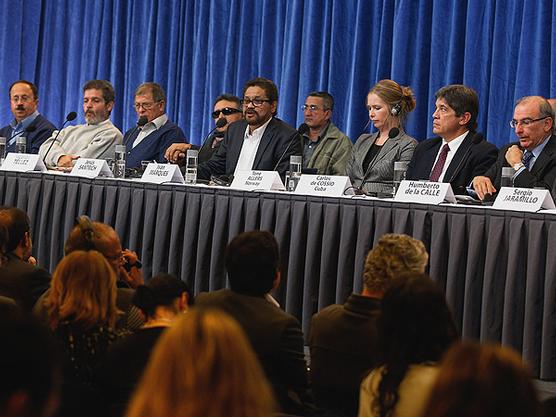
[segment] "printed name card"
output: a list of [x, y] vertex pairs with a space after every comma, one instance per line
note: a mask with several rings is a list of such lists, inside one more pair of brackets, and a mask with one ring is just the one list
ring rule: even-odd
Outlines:
[[247, 191], [253, 191], [258, 190], [265, 191], [272, 190], [283, 191], [285, 188], [277, 171], [238, 171], [235, 175], [230, 188], [234, 188]]
[[48, 171], [42, 160], [38, 154], [12, 153], [8, 153], [1, 166], [0, 165], [0, 170], [5, 171], [27, 172], [32, 171], [38, 171], [43, 172]]
[[69, 175], [81, 177], [91, 178], [104, 177], [113, 177], [113, 173], [108, 166], [106, 160], [100, 159], [79, 158], [76, 161]]
[[177, 164], [169, 164], [149, 163], [146, 168], [141, 178], [141, 181], [159, 184], [168, 183], [177, 183], [184, 184], [184, 179], [182, 174]]
[[353, 194], [353, 189], [351, 189], [351, 182], [348, 176], [334, 176], [316, 175], [302, 174], [294, 193], [297, 194], [309, 195], [328, 196], [336, 197], [343, 196], [346, 189], [348, 194]]
[[394, 201], [409, 202], [428, 204], [440, 204], [444, 202], [457, 203], [451, 187], [450, 183], [403, 180], [401, 183], [395, 196]]
[[541, 209], [554, 209], [556, 208], [553, 200], [548, 190], [544, 189], [532, 189], [522, 188], [502, 187], [499, 192], [493, 205], [493, 208], [519, 211], [535, 212]]

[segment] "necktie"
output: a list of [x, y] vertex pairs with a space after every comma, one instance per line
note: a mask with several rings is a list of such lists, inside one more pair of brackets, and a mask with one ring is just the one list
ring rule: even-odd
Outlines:
[[16, 141], [17, 137], [23, 132], [23, 128], [22, 124], [18, 124], [14, 129], [11, 139], [9, 141], [8, 146], [9, 146], [13, 145]]
[[526, 150], [523, 156], [522, 161], [522, 162], [527, 169], [530, 170], [530, 164], [531, 160], [533, 157], [533, 153], [529, 151]]
[[443, 170], [447, 157], [447, 155], [450, 149], [449, 148], [448, 144], [445, 144], [442, 148], [438, 159], [436, 163], [431, 172], [429, 180], [433, 182], [438, 182], [438, 180]]

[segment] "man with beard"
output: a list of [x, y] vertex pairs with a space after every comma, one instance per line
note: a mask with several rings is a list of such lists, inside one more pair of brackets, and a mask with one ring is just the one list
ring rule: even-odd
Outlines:
[[9, 91], [11, 110], [14, 116], [14, 120], [8, 125], [0, 129], [0, 137], [5, 137], [7, 141], [6, 152], [15, 152], [15, 146], [17, 138], [22, 137], [26, 137], [27, 153], [38, 153], [40, 146], [51, 134], [55, 129], [54, 125], [38, 112], [38, 88], [32, 83], [25, 80], [19, 80], [12, 84]]
[[112, 123], [109, 119], [110, 113], [114, 105], [115, 95], [113, 86], [106, 80], [90, 80], [83, 86], [83, 107], [85, 118], [87, 123], [83, 125], [69, 126], [63, 129], [56, 138], [57, 131], [53, 132], [52, 136], [44, 142], [39, 151], [40, 156], [45, 159], [46, 166], [70, 168], [74, 165], [76, 159], [81, 157], [99, 159], [112, 157], [114, 145], [122, 143], [122, 134]]

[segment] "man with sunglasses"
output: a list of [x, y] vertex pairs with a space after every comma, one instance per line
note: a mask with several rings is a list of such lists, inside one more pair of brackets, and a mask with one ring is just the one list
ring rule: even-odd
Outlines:
[[550, 190], [552, 197], [556, 199], [556, 138], [553, 134], [554, 118], [554, 113], [549, 103], [545, 98], [538, 96], [527, 96], [518, 100], [515, 106], [513, 118], [509, 124], [514, 130], [519, 142], [510, 143], [500, 150], [496, 163], [482, 176], [478, 176], [473, 179], [473, 188], [481, 200], [493, 195], [500, 188], [502, 167], [512, 167], [515, 172], [513, 176], [513, 183], [515, 187], [524, 188], [535, 188], [540, 187]]
[[123, 140], [126, 147], [126, 167], [131, 168], [141, 167], [141, 161], [148, 161], [165, 162], [165, 151], [174, 143], [185, 143], [186, 139], [183, 131], [175, 124], [171, 122], [165, 112], [166, 98], [165, 92], [159, 84], [152, 82], [147, 82], [140, 85], [135, 92], [134, 108], [139, 119], [137, 125], [126, 132]]

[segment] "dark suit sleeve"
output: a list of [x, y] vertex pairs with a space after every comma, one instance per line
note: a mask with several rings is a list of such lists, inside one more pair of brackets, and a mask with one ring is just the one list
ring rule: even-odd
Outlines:
[[210, 179], [211, 175], [224, 175], [226, 172], [226, 164], [227, 152], [229, 137], [229, 128], [225, 135], [223, 140], [218, 148], [217, 152], [207, 161], [200, 163], [198, 166], [197, 174], [198, 178], [208, 180]]
[[171, 130], [164, 136], [163, 141], [160, 145], [157, 160], [157, 162], [163, 163], [166, 162], [165, 153], [169, 146], [175, 143], [188, 143], [186, 139], [185, 135], [181, 128], [175, 125], [175, 128]]
[[496, 166], [497, 159], [498, 155], [498, 149], [492, 144], [488, 142], [484, 141], [480, 145], [476, 145], [474, 149], [472, 161], [469, 162], [472, 164], [472, 174], [471, 179], [477, 176], [485, 175], [485, 174], [491, 167]]
[[43, 293], [48, 289], [50, 285], [51, 277], [49, 273], [45, 269], [39, 268], [35, 268], [34, 272], [30, 275], [29, 304], [28, 309], [31, 310]]
[[304, 344], [302, 330], [296, 320], [292, 319], [286, 326], [280, 340], [280, 352], [282, 365], [281, 368], [284, 375], [282, 380], [290, 382], [290, 386], [304, 388], [308, 386], [307, 374], [307, 370], [303, 348]]
[[413, 153], [412, 157], [408, 165], [406, 173], [406, 179], [409, 180], [416, 180], [419, 178], [416, 178], [417, 175], [415, 171], [416, 167], [416, 160], [418, 159], [421, 152], [422, 146], [421, 147], [419, 143], [415, 149]]
[[282, 146], [277, 148], [279, 152], [276, 158], [277, 163], [281, 155], [284, 154], [277, 167], [276, 170], [283, 179], [286, 173], [289, 169], [290, 161], [290, 157], [296, 155], [302, 155], [302, 139], [298, 132], [294, 130], [294, 133], [289, 136], [286, 142]]
[[514, 179], [514, 186], [521, 188], [541, 188], [548, 189], [555, 200], [556, 198], [556, 160], [552, 159], [547, 167], [542, 170], [541, 172], [536, 174], [525, 169], [516, 177]]
[[40, 147], [51, 135], [54, 130], [54, 129], [49, 128], [47, 127], [40, 130], [40, 131], [36, 133], [31, 145], [30, 152], [34, 154], [38, 154], [39, 152]]

